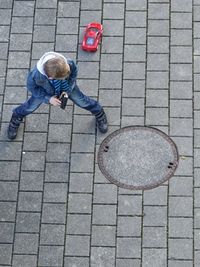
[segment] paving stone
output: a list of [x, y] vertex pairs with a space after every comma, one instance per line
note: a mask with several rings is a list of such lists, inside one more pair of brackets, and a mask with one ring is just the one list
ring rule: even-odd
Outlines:
[[16, 267], [25, 267], [23, 266], [30, 267], [36, 267], [37, 265], [37, 256], [35, 255], [13, 255], [13, 265], [11, 266]]
[[0, 181], [0, 201], [15, 201], [17, 200], [18, 186], [18, 182], [8, 182]]
[[85, 173], [71, 173], [70, 176], [69, 192], [78, 192], [92, 193], [93, 189], [93, 174]]
[[28, 17], [32, 17], [34, 14], [34, 2], [32, 1], [14, 1], [13, 12], [13, 16], [24, 17], [22, 16]]
[[120, 258], [138, 258], [140, 257], [141, 249], [141, 239], [139, 238], [119, 238], [118, 236], [117, 241], [117, 257]]
[[123, 93], [122, 91], [123, 97], [144, 97], [145, 93], [145, 81], [139, 80], [124, 80], [123, 83]]
[[123, 78], [126, 79], [145, 79], [145, 63], [126, 63], [125, 61], [124, 65], [124, 69]]
[[194, 128], [199, 128], [200, 122], [199, 124], [200, 111], [199, 110], [195, 110], [194, 113]]
[[52, 1], [48, 3], [44, 0], [39, 0], [41, 1], [36, 1], [36, 8], [56, 8], [57, 6], [57, 0], [52, 0]]
[[30, 17], [14, 17], [13, 16], [12, 21], [11, 33], [32, 33], [33, 21], [34, 20]]
[[192, 267], [193, 265], [193, 261], [189, 261], [189, 260], [186, 261], [182, 260], [178, 261], [180, 260], [168, 260], [168, 266], [171, 267]]
[[92, 195], [90, 194], [75, 194], [71, 193], [69, 194], [68, 203], [68, 212], [71, 213], [91, 213]]
[[73, 132], [76, 133], [81, 133], [94, 134], [95, 130], [95, 121], [91, 116], [77, 115], [75, 116], [74, 117]]
[[141, 196], [121, 195], [118, 198], [118, 215], [141, 215], [142, 211], [142, 200]]
[[147, 107], [168, 107], [168, 91], [166, 90], [161, 90], [157, 89], [155, 90], [147, 90], [146, 93], [146, 103]]
[[129, 10], [146, 10], [147, 5], [147, 1], [145, 0], [127, 0], [126, 3], [126, 9]]
[[116, 225], [116, 205], [93, 205], [93, 218], [92, 220], [93, 224], [102, 225]]
[[71, 171], [74, 172], [93, 172], [93, 162], [94, 156], [93, 154], [85, 153], [84, 154], [80, 153], [73, 153], [71, 156]]
[[180, 117], [178, 118], [184, 117], [184, 118], [188, 117], [192, 117], [192, 100], [171, 100], [170, 103], [170, 116], [173, 117]]
[[24, 154], [23, 152], [22, 163], [22, 170], [29, 171], [43, 171], [45, 166], [44, 167], [45, 157], [45, 153], [43, 152], [25, 152]]
[[110, 37], [104, 36], [103, 35], [102, 42], [102, 53], [122, 53], [123, 51], [123, 37], [109, 36]]
[[19, 254], [36, 254], [38, 249], [38, 245], [39, 235], [37, 234], [29, 234], [17, 233], [15, 234], [14, 249], [14, 253]]
[[174, 45], [192, 45], [192, 30], [190, 29], [171, 29], [171, 44]]
[[142, 265], [143, 267], [152, 266], [159, 266], [166, 267], [167, 265], [167, 250], [165, 249], [156, 249], [158, 248], [152, 249], [154, 248], [149, 249], [145, 248], [147, 249], [143, 249], [143, 254]]
[[122, 101], [122, 115], [128, 116], [132, 115], [137, 116], [144, 116], [144, 99], [134, 98], [123, 98]]
[[38, 262], [39, 266], [62, 266], [63, 262], [63, 250], [64, 250], [63, 246], [40, 246], [39, 253], [39, 258]]
[[16, 202], [0, 202], [0, 211], [1, 215], [0, 220], [2, 222], [14, 222], [15, 220], [16, 206]]
[[171, 63], [192, 63], [192, 47], [185, 47], [177, 46], [175, 47], [171, 47]]
[[121, 84], [122, 76], [121, 72], [105, 72], [101, 71], [100, 76], [100, 88], [111, 89], [121, 89]]
[[113, 90], [100, 90], [99, 93], [99, 100], [101, 104], [105, 107], [106, 106], [120, 106], [121, 104], [121, 90], [117, 90], [115, 89]]
[[151, 36], [169, 36], [169, 20], [150, 20], [148, 24], [148, 34]]
[[18, 211], [26, 211], [39, 212], [41, 211], [42, 193], [38, 192], [19, 192], [18, 209]]
[[34, 24], [35, 23], [37, 25], [55, 25], [56, 23], [56, 9], [36, 9], [35, 16]]
[[9, 38], [9, 29], [10, 27], [6, 25], [1, 25], [0, 28], [0, 34], [1, 38], [0, 36], [0, 42], [8, 42]]
[[159, 36], [148, 36], [148, 42], [147, 49], [148, 53], [169, 53], [169, 37]]
[[45, 133], [38, 133], [34, 132], [36, 133], [25, 133], [24, 138], [24, 143], [23, 150], [28, 151], [46, 151], [46, 146], [47, 134]]
[[200, 186], [200, 169], [199, 168], [195, 168], [194, 171], [194, 186], [196, 186], [196, 187]]
[[33, 172], [27, 171], [29, 172], [21, 172], [20, 185], [20, 190], [31, 191], [43, 191], [43, 176], [44, 176], [42, 172]]
[[104, 5], [104, 9], [103, 18], [106, 19], [124, 19], [124, 4], [116, 4], [118, 3], [114, 4], [106, 3]]
[[178, 13], [175, 12], [171, 14], [171, 27], [173, 28], [180, 29], [178, 28], [183, 29], [191, 29], [192, 27], [192, 13]]
[[101, 21], [101, 13], [103, 13], [99, 10], [100, 11], [96, 10], [98, 11], [93, 10], [92, 12], [88, 10], [82, 10], [80, 16], [80, 26], [84, 26], [84, 27], [88, 24], [92, 22], [90, 21]]
[[170, 84], [170, 94], [171, 98], [180, 99], [192, 99], [192, 82], [188, 81], [171, 81]]
[[69, 162], [69, 159], [70, 145], [65, 143], [48, 143], [47, 147], [46, 160], [49, 162]]
[[200, 190], [200, 188], [195, 188], [194, 191], [194, 206], [196, 207], [200, 207], [200, 198], [198, 194], [199, 194]]
[[56, 50], [59, 51], [67, 51], [76, 52], [77, 42], [77, 35], [70, 35], [70, 39], [68, 36], [69, 35], [56, 35]]
[[33, 43], [32, 50], [32, 59], [39, 59], [46, 51], [50, 51], [54, 50], [54, 43], [42, 43], [38, 42], [40, 43], [36, 42], [38, 43]]
[[35, 213], [29, 212], [19, 212], [17, 213], [16, 226], [16, 232], [25, 233], [39, 233], [40, 229], [40, 220], [41, 214], [39, 213], [33, 212]]
[[48, 122], [48, 115], [46, 114], [32, 114], [26, 118], [26, 130], [30, 132], [47, 132]]
[[148, 9], [148, 19], [168, 19], [169, 17], [169, 4], [161, 3], [162, 4], [157, 3], [159, 4], [149, 4]]
[[192, 119], [190, 118], [171, 118], [170, 121], [170, 134], [173, 136], [188, 136], [188, 137], [192, 136], [193, 131], [192, 130]]
[[89, 256], [89, 247], [90, 237], [88, 236], [73, 236], [67, 235], [66, 244], [65, 255], [70, 256]]
[[186, 157], [188, 158], [183, 159], [185, 160], [180, 160], [179, 164], [179, 168], [176, 171], [176, 175], [185, 176], [192, 176], [193, 170], [193, 163], [192, 158]]
[[200, 260], [200, 255], [199, 251], [195, 251], [194, 255], [194, 259], [195, 265], [197, 265], [198, 267]]
[[86, 0], [82, 0], [81, 5], [81, 10], [86, 10], [84, 9], [89, 10], [101, 10], [102, 6], [102, 2], [101, 2], [97, 0], [91, 1], [93, 2]]
[[72, 107], [68, 106], [66, 110], [63, 110], [57, 107], [51, 107], [50, 112], [50, 121], [48, 122], [53, 123], [69, 123], [69, 125], [72, 121]]
[[146, 111], [146, 121], [147, 125], [168, 125], [168, 108], [147, 108]]
[[65, 183], [45, 183], [44, 186], [44, 192], [43, 201], [46, 202], [57, 203], [55, 202], [61, 203], [65, 203], [67, 200], [67, 184]]
[[193, 192], [193, 181], [192, 177], [173, 177], [169, 182], [169, 195], [180, 196], [192, 196]]
[[9, 50], [11, 51], [15, 50], [16, 51], [30, 51], [31, 47], [31, 45], [32, 35], [30, 34], [20, 34], [16, 33], [18, 34], [11, 34], [10, 37], [10, 43]]
[[169, 202], [169, 216], [175, 216], [179, 217], [192, 216], [192, 203], [193, 205], [192, 197], [171, 197], [170, 195]]
[[1, 254], [0, 261], [0, 265], [1, 263], [4, 267], [7, 263], [9, 265], [11, 264], [12, 250], [12, 244], [0, 244], [0, 256]]
[[147, 88], [152, 89], [150, 88], [154, 89], [156, 88], [163, 89], [169, 88], [168, 87], [168, 72], [149, 72], [148, 70], [147, 75]]
[[68, 214], [67, 221], [67, 234], [72, 235], [90, 235], [91, 227], [91, 215], [83, 214]]
[[65, 227], [64, 225], [60, 225], [56, 224], [57, 225], [52, 225], [48, 224], [48, 225], [43, 224], [41, 225], [40, 238], [40, 244], [43, 245], [64, 245], [64, 241]]
[[27, 92], [27, 90], [23, 87], [6, 87], [5, 94], [4, 103], [15, 104], [20, 104], [24, 102], [26, 98]]
[[79, 152], [90, 153], [94, 152], [95, 137], [94, 135], [78, 134], [73, 134], [72, 141], [72, 152]]
[[71, 2], [66, 2], [68, 3], [63, 2], [59, 2], [58, 5], [58, 17], [79, 17], [79, 13], [80, 3], [78, 2], [74, 2], [75, 1]]
[[45, 170], [45, 181], [48, 182], [68, 182], [69, 170], [69, 164], [67, 163], [57, 163], [51, 162], [53, 163], [46, 163]]
[[1, 182], [3, 180], [9, 181], [10, 180], [15, 181], [19, 180], [20, 163], [21, 162], [7, 161], [0, 161], [0, 170], [1, 170], [0, 174], [0, 178]]
[[89, 257], [65, 257], [64, 261], [65, 263], [64, 267], [72, 266], [81, 267], [88, 267], [89, 265]]
[[55, 26], [51, 26], [49, 25], [45, 26], [41, 25], [35, 25], [33, 35], [33, 41], [36, 42], [54, 42], [55, 38]]
[[63, 224], [65, 223], [66, 215], [66, 204], [61, 204], [55, 203], [51, 204], [49, 203], [45, 203], [43, 204], [42, 215], [42, 223], [54, 223]]
[[144, 226], [165, 226], [167, 221], [167, 207], [165, 206], [144, 206], [144, 213], [143, 222]]
[[165, 186], [160, 186], [160, 187], [150, 190], [145, 191], [144, 193], [144, 197], [143, 204], [146, 205], [167, 205], [167, 194], [168, 188]]
[[125, 27], [146, 27], [146, 13], [145, 11], [141, 12], [135, 11], [126, 11], [126, 14]]
[[115, 237], [116, 227], [114, 226], [94, 226], [93, 224], [92, 229], [92, 234], [91, 245], [94, 246], [115, 246]]
[[132, 61], [137, 62], [135, 61], [141, 62], [145, 62], [146, 58], [146, 46], [144, 45], [125, 45], [124, 50], [124, 61], [128, 61], [128, 62]]
[[119, 54], [116, 56], [116, 54], [102, 54], [101, 57], [101, 70], [108, 71], [108, 70], [115, 71], [121, 71], [122, 69], [122, 56], [123, 55]]
[[91, 249], [91, 267], [97, 267], [103, 265], [101, 266], [109, 267], [114, 266], [115, 258], [115, 249], [113, 248], [94, 247], [93, 247]]
[[3, 25], [9, 25], [11, 21], [11, 9], [3, 9], [1, 10], [0, 11], [0, 24]]
[[111, 184], [95, 184], [94, 189], [94, 194], [93, 203], [110, 204], [116, 204], [117, 202], [117, 187], [115, 185]]
[[167, 246], [167, 232], [166, 227], [144, 227], [143, 230], [143, 247], [154, 248], [166, 248]]
[[200, 247], [200, 230], [199, 229], [195, 229], [194, 232], [194, 242], [195, 248], [197, 251]]
[[191, 1], [183, 0], [185, 1], [177, 0], [176, 1], [174, 0], [172, 1], [171, 10], [173, 11], [177, 11], [184, 12], [182, 11], [188, 12], [192, 12], [192, 1], [190, 0]]
[[130, 44], [145, 45], [146, 43], [146, 28], [141, 28], [137, 27], [139, 28], [125, 28], [125, 44]]
[[1, 222], [0, 225], [0, 242], [3, 243], [13, 243], [14, 229], [14, 223], [5, 223]]
[[[71, 34], [72, 32], [74, 33], [78, 33], [78, 18], [58, 18], [57, 23], [57, 33], [60, 34]], [[68, 27], [64, 26], [67, 25], [68, 25]]]
[[193, 248], [192, 243], [193, 241], [189, 239], [169, 239], [169, 258], [172, 259], [192, 259], [193, 257]]
[[12, 4], [13, 0], [2, 0], [0, 4], [0, 8], [12, 8]]
[[148, 54], [147, 61], [147, 69], [151, 71], [152, 70], [162, 71], [160, 70], [167, 71], [169, 68], [169, 56], [166, 54], [158, 54], [160, 55], [156, 54], [157, 55], [153, 54]]
[[128, 217], [122, 216], [124, 217], [120, 216], [118, 218], [117, 232], [117, 236], [122, 237], [140, 237], [141, 235], [141, 218], [139, 217], [132, 217], [126, 216]]

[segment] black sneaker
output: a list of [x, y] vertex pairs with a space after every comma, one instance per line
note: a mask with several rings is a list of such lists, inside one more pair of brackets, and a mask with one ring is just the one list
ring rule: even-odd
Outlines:
[[16, 138], [18, 131], [18, 127], [19, 129], [20, 124], [23, 120], [23, 118], [15, 115], [13, 114], [10, 121], [8, 128], [7, 133], [8, 138], [12, 140]]
[[96, 119], [98, 128], [101, 133], [106, 133], [108, 129], [107, 117], [103, 109], [102, 110], [102, 111], [96, 115]]

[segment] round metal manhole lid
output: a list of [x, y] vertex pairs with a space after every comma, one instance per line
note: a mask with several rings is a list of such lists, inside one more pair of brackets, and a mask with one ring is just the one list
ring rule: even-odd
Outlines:
[[158, 186], [167, 180], [172, 177], [178, 165], [178, 159], [179, 159], [177, 147], [170, 137], [163, 132], [153, 127], [133, 126], [125, 127], [112, 133], [104, 139], [100, 146], [98, 153], [98, 164], [101, 171], [108, 180], [120, 187], [128, 189], [150, 189]]

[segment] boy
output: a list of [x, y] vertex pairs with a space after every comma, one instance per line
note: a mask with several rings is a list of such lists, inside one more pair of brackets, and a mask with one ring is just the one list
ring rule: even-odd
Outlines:
[[60, 106], [62, 102], [58, 99], [64, 91], [66, 94], [76, 105], [89, 111], [96, 117], [96, 121], [100, 132], [106, 133], [108, 128], [106, 115], [101, 105], [95, 100], [85, 95], [81, 92], [79, 88], [76, 84], [77, 70], [75, 63], [71, 60], [67, 60], [62, 54], [54, 52], [46, 52], [40, 59], [37, 64], [29, 74], [27, 80], [27, 86], [28, 90], [33, 94], [26, 102], [14, 109], [8, 128], [7, 134], [9, 139], [14, 139], [17, 135], [18, 129], [25, 116], [35, 111], [42, 103], [51, 104], [54, 106]]

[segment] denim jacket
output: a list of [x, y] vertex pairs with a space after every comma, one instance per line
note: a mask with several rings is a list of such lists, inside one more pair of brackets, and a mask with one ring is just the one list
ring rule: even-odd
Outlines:
[[[48, 77], [39, 72], [39, 71], [36, 66], [29, 72], [27, 80], [27, 85], [28, 91], [30, 91], [34, 97], [41, 99], [42, 101], [43, 102], [48, 104], [50, 99], [54, 94], [55, 96], [55, 91], [53, 86]], [[70, 75], [68, 79], [66, 79], [68, 83], [68, 87], [66, 90], [67, 93], [70, 94], [74, 87], [76, 82], [77, 72], [77, 67], [73, 60], [68, 59], [67, 61], [70, 67]]]

